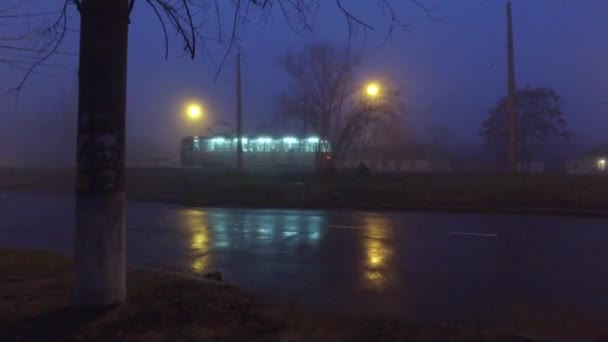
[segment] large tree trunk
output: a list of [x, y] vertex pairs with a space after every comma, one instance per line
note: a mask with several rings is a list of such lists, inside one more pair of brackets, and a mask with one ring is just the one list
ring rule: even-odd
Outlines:
[[128, 0], [82, 0], [80, 12], [81, 16], [79, 72], [76, 214], [74, 306], [106, 306], [124, 301], [126, 297], [125, 252], [125, 132], [128, 8]]

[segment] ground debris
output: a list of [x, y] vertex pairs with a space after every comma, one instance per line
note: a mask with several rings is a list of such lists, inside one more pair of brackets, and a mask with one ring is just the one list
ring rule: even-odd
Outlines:
[[[20, 270], [24, 270], [25, 280], [22, 287], [13, 286], [0, 288], [0, 341], [70, 341], [74, 340], [179, 341], [226, 341], [445, 341], [521, 341], [525, 340], [503, 332], [425, 323], [415, 324], [404, 319], [356, 319], [325, 315], [270, 298], [253, 295], [234, 287], [161, 273], [130, 269], [128, 277], [128, 302], [109, 309], [78, 309], [69, 307], [70, 281], [72, 276], [70, 259], [48, 252], [17, 251], [0, 249], [0, 280], [3, 272], [16, 275]], [[44, 266], [47, 262], [54, 265], [54, 282], [32, 280], [48, 276], [48, 270]], [[28, 296], [29, 302], [19, 308], [21, 316], [11, 310], [12, 306], [20, 303], [24, 296]], [[221, 272], [212, 272], [213, 277], [221, 279]], [[32, 267], [28, 267], [25, 261], [31, 262]]]
[[212, 271], [214, 272], [209, 272], [204, 274], [204, 278], [210, 280], [221, 282], [223, 281], [223, 278], [221, 272], [217, 271]]

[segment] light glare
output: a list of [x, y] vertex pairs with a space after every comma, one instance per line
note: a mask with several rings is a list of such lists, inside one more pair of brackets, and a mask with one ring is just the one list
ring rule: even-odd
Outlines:
[[187, 114], [190, 119], [197, 119], [201, 117], [202, 113], [202, 108], [200, 105], [196, 104], [189, 104], [187, 108]]
[[371, 97], [375, 97], [379, 94], [380, 90], [380, 87], [375, 83], [369, 83], [366, 89], [367, 95]]

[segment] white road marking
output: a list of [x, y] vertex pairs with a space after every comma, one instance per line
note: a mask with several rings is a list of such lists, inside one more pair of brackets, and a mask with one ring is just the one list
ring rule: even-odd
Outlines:
[[455, 235], [468, 236], [487, 237], [493, 237], [495, 238], [499, 236], [499, 234], [493, 233], [484, 233], [466, 232], [450, 232], [450, 234]]

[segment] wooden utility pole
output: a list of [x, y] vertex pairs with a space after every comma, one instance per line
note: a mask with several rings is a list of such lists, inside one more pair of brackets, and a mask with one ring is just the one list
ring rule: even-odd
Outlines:
[[517, 170], [517, 124], [518, 119], [516, 109], [516, 90], [515, 75], [514, 52], [513, 26], [512, 19], [512, 4], [510, 0], [506, 4], [507, 16], [507, 53], [508, 75], [508, 96], [507, 107], [509, 140], [508, 153], [508, 171], [514, 174]]
[[237, 170], [242, 171], [243, 167], [243, 156], [242, 133], [242, 96], [241, 73], [241, 56], [240, 51], [237, 54], [237, 87], [236, 91], [237, 101], [236, 122], [237, 140]]

